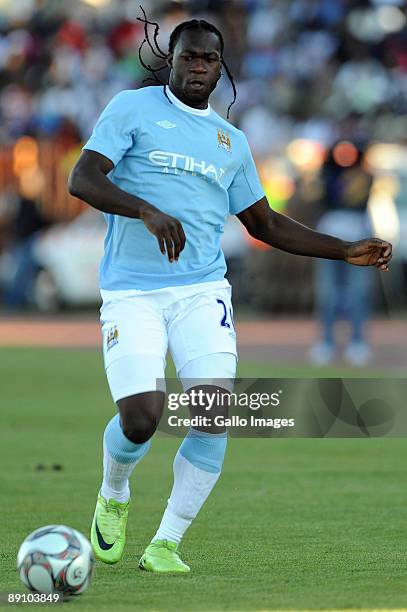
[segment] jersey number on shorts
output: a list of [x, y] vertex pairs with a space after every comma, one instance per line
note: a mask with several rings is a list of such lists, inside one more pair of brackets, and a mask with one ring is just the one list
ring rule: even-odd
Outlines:
[[223, 316], [221, 320], [220, 325], [229, 329], [234, 329], [233, 322], [232, 308], [230, 306], [229, 311], [230, 321], [229, 323], [227, 319], [228, 317], [228, 313], [227, 308], [223, 300], [219, 299], [217, 299], [217, 303], [221, 304], [223, 308]]

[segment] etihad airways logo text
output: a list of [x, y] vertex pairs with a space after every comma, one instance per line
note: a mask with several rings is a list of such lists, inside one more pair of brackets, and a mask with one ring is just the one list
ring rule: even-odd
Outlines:
[[209, 164], [205, 161], [198, 161], [193, 157], [188, 156], [172, 152], [168, 152], [159, 150], [154, 150], [149, 155], [149, 160], [154, 164], [163, 167], [163, 172], [171, 172], [175, 174], [184, 174], [191, 173], [194, 175], [199, 175], [205, 178], [210, 179], [220, 184], [221, 179], [225, 172], [226, 171], [222, 168], [217, 169], [213, 164]]

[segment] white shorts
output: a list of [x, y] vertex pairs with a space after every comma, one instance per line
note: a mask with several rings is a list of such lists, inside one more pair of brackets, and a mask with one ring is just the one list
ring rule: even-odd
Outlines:
[[191, 379], [205, 379], [205, 384], [209, 384], [208, 379], [234, 380], [236, 370], [237, 356], [230, 283], [226, 280], [222, 280], [179, 287], [171, 287], [148, 291], [135, 290], [111, 291], [102, 290], [101, 322], [102, 326], [104, 363], [109, 385], [114, 401], [139, 393], [160, 389], [165, 390], [156, 381], [164, 381], [167, 349], [170, 350], [178, 376], [182, 381], [185, 389], [192, 385]]

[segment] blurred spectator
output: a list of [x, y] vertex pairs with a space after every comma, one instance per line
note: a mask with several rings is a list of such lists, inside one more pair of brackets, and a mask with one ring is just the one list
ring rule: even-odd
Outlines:
[[4, 304], [10, 309], [17, 309], [29, 305], [35, 278], [38, 269], [34, 253], [35, 242], [39, 231], [48, 225], [48, 221], [41, 212], [36, 201], [33, 197], [33, 193], [25, 190], [23, 185], [19, 192], [9, 196], [8, 204], [4, 205], [0, 221], [2, 245], [2, 272], [0, 279], [3, 291]]
[[[351, 337], [344, 353], [345, 359], [353, 365], [362, 366], [369, 360], [370, 353], [365, 332], [365, 325], [371, 310], [371, 289], [374, 269], [348, 265], [343, 261], [316, 259], [315, 282], [316, 299], [318, 315], [322, 328], [322, 340], [311, 348], [310, 357], [313, 362], [319, 365], [325, 365], [334, 359], [336, 350], [335, 333], [335, 322], [343, 316], [348, 320], [351, 326]], [[347, 241], [356, 241], [372, 234], [367, 209], [372, 177], [363, 165], [363, 151], [347, 140], [336, 144], [330, 151], [322, 171], [324, 212], [316, 228], [321, 232], [333, 235]]]

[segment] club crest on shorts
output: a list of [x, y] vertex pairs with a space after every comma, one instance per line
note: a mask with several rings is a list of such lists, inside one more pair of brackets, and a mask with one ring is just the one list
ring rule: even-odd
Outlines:
[[230, 137], [228, 132], [224, 132], [222, 129], [218, 129], [217, 134], [218, 143], [218, 147], [220, 147], [224, 149], [229, 152], [231, 152], [232, 147]]
[[117, 326], [115, 325], [108, 330], [107, 337], [107, 351], [109, 350], [119, 342], [119, 334]]

